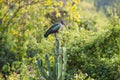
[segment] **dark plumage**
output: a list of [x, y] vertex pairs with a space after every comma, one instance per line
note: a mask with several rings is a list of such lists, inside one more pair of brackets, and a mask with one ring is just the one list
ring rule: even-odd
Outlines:
[[50, 35], [48, 34], [57, 33], [60, 28], [60, 26], [61, 28], [63, 24], [64, 26], [64, 22], [62, 20], [60, 23], [52, 25], [49, 29], [45, 32], [44, 37], [48, 37]]

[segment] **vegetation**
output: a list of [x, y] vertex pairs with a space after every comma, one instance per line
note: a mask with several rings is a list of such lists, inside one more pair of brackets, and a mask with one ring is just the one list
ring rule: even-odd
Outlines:
[[[116, 1], [110, 0], [109, 2], [106, 0], [67, 0], [69, 1], [63, 0], [0, 0], [0, 79], [3, 80], [46, 80], [49, 78], [52, 80], [52, 78], [62, 80], [57, 77], [62, 75], [65, 80], [119, 80], [120, 78], [120, 34], [120, 15], [119, 6], [120, 8], [119, 0], [114, 0]], [[52, 34], [47, 39], [43, 37], [45, 32], [52, 24], [54, 24], [62, 20], [64, 20], [67, 26], [63, 28], [57, 35], [58, 40], [59, 38], [60, 44], [59, 49], [62, 54], [55, 58], [55, 51], [59, 47], [55, 44], [56, 40]], [[58, 73], [54, 73], [55, 65], [57, 65], [57, 69]], [[65, 66], [66, 70], [61, 70], [61, 66]], [[62, 48], [66, 49], [66, 52], [62, 52]], [[104, 3], [104, 5], [100, 5]]]

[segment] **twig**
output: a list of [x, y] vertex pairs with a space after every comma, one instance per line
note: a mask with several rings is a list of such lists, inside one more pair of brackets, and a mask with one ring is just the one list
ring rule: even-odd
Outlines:
[[7, 27], [8, 27], [13, 18], [14, 18], [19, 11], [20, 10], [20, 6], [15, 12], [14, 14], [9, 20], [6, 26]]
[[32, 2], [28, 4], [24, 4], [24, 5], [18, 7], [18, 8], [14, 13], [13, 15], [9, 20], [7, 24], [4, 28], [3, 31], [5, 32], [8, 28], [14, 17], [16, 17], [17, 14], [20, 10], [21, 9], [26, 6], [36, 4], [40, 2], [39, 0], [36, 2]]
[[1, 19], [2, 22], [3, 20], [7, 15], [9, 11], [8, 9]]

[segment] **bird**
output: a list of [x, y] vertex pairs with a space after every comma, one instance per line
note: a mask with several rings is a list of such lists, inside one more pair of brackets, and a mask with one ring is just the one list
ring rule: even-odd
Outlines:
[[53, 25], [45, 32], [44, 37], [48, 38], [47, 37], [51, 34], [56, 33], [60, 30], [61, 27], [65, 26], [65, 24], [63, 20], [61, 21], [59, 22], [61, 23], [57, 23]]

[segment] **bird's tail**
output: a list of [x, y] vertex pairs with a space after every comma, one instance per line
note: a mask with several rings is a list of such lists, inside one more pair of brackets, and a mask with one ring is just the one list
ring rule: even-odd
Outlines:
[[46, 37], [47, 38], [49, 34], [46, 32], [44, 35], [44, 37]]

